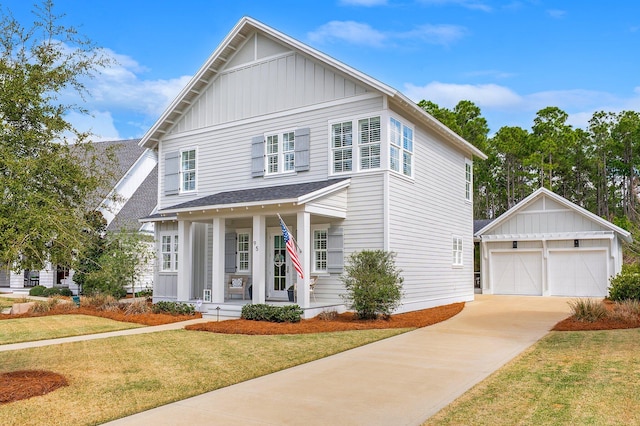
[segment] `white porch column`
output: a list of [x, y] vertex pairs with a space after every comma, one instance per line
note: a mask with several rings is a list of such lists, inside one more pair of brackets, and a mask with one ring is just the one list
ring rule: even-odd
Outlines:
[[252, 248], [252, 303], [257, 304], [264, 304], [266, 299], [265, 297], [266, 287], [266, 275], [265, 273], [267, 248], [266, 229], [266, 217], [262, 215], [253, 216], [253, 229], [252, 233], [253, 237]]
[[212, 302], [217, 303], [223, 303], [225, 295], [225, 282], [224, 278], [225, 272], [225, 219], [217, 217], [213, 219], [213, 231], [212, 254]]
[[297, 297], [298, 305], [303, 308], [310, 308], [309, 275], [311, 271], [311, 236], [310, 213], [301, 211], [297, 213], [297, 231], [296, 240], [302, 253], [298, 253], [302, 267], [304, 277], [302, 280], [296, 273], [297, 281]]
[[192, 229], [191, 222], [180, 220], [178, 223], [178, 262], [177, 285], [177, 301], [188, 301], [191, 295], [192, 265]]

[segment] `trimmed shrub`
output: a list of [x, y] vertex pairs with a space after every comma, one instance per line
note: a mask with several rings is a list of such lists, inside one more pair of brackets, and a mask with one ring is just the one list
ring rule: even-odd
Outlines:
[[59, 289], [60, 291], [60, 295], [63, 296], [67, 297], [71, 297], [73, 296], [73, 292], [68, 288], [66, 287], [64, 287]]
[[355, 252], [350, 255], [344, 273], [341, 278], [347, 291], [342, 297], [351, 309], [355, 310], [358, 318], [363, 319], [376, 319], [380, 314], [387, 319], [399, 305], [402, 295], [402, 287], [403, 279], [400, 275], [400, 270], [395, 267], [394, 253], [380, 250], [364, 250], [360, 252]]
[[606, 317], [607, 317], [608, 313], [606, 308], [601, 300], [587, 299], [578, 299], [568, 303], [573, 313], [573, 315], [577, 320], [585, 322], [594, 322]]
[[295, 323], [300, 322], [303, 311], [298, 305], [289, 305], [280, 307], [263, 304], [248, 304], [243, 306], [241, 314], [241, 318], [249, 320], [273, 322], [286, 322]]
[[609, 298], [614, 301], [631, 300], [640, 300], [640, 273], [634, 270], [635, 268], [623, 268], [623, 272], [610, 279]]
[[47, 288], [41, 285], [37, 285], [29, 290], [29, 295], [32, 296], [43, 296], [44, 293], [46, 289]]
[[55, 287], [51, 287], [53, 288], [45, 288], [45, 290], [43, 292], [43, 296], [47, 297], [58, 296], [61, 294], [60, 289]]
[[173, 315], [195, 315], [195, 307], [190, 304], [179, 302], [164, 301], [160, 301], [153, 305], [152, 306], [152, 313], [165, 313]]

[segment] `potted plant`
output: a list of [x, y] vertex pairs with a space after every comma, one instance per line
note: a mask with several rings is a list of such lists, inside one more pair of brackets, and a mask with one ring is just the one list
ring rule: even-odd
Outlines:
[[289, 302], [294, 302], [294, 295], [295, 287], [292, 285], [287, 288], [288, 298]]

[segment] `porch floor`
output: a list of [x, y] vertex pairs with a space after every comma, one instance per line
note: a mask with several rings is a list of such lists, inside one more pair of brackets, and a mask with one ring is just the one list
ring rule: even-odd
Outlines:
[[[235, 298], [233, 299], [225, 299], [224, 303], [203, 302], [199, 310], [202, 314], [204, 318], [217, 318], [221, 317], [234, 318], [240, 318], [242, 307], [247, 304], [253, 303], [248, 299]], [[328, 311], [333, 310], [339, 313], [345, 312], [346, 308], [344, 304], [332, 302], [312, 301], [309, 307], [303, 309], [303, 318], [310, 318], [315, 316], [324, 311]], [[278, 306], [284, 306], [297, 304], [295, 302], [291, 302], [286, 299], [268, 299], [264, 302], [269, 305]], [[196, 303], [196, 300], [191, 300], [190, 303]]]

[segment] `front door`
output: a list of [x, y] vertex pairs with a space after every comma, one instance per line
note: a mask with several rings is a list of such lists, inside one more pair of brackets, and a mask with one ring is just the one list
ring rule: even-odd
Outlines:
[[290, 269], [283, 235], [280, 230], [276, 231], [269, 232], [269, 240], [270, 248], [267, 271], [268, 271], [268, 281], [267, 297], [274, 298], [278, 298], [287, 299], [287, 289], [289, 281], [289, 275]]

